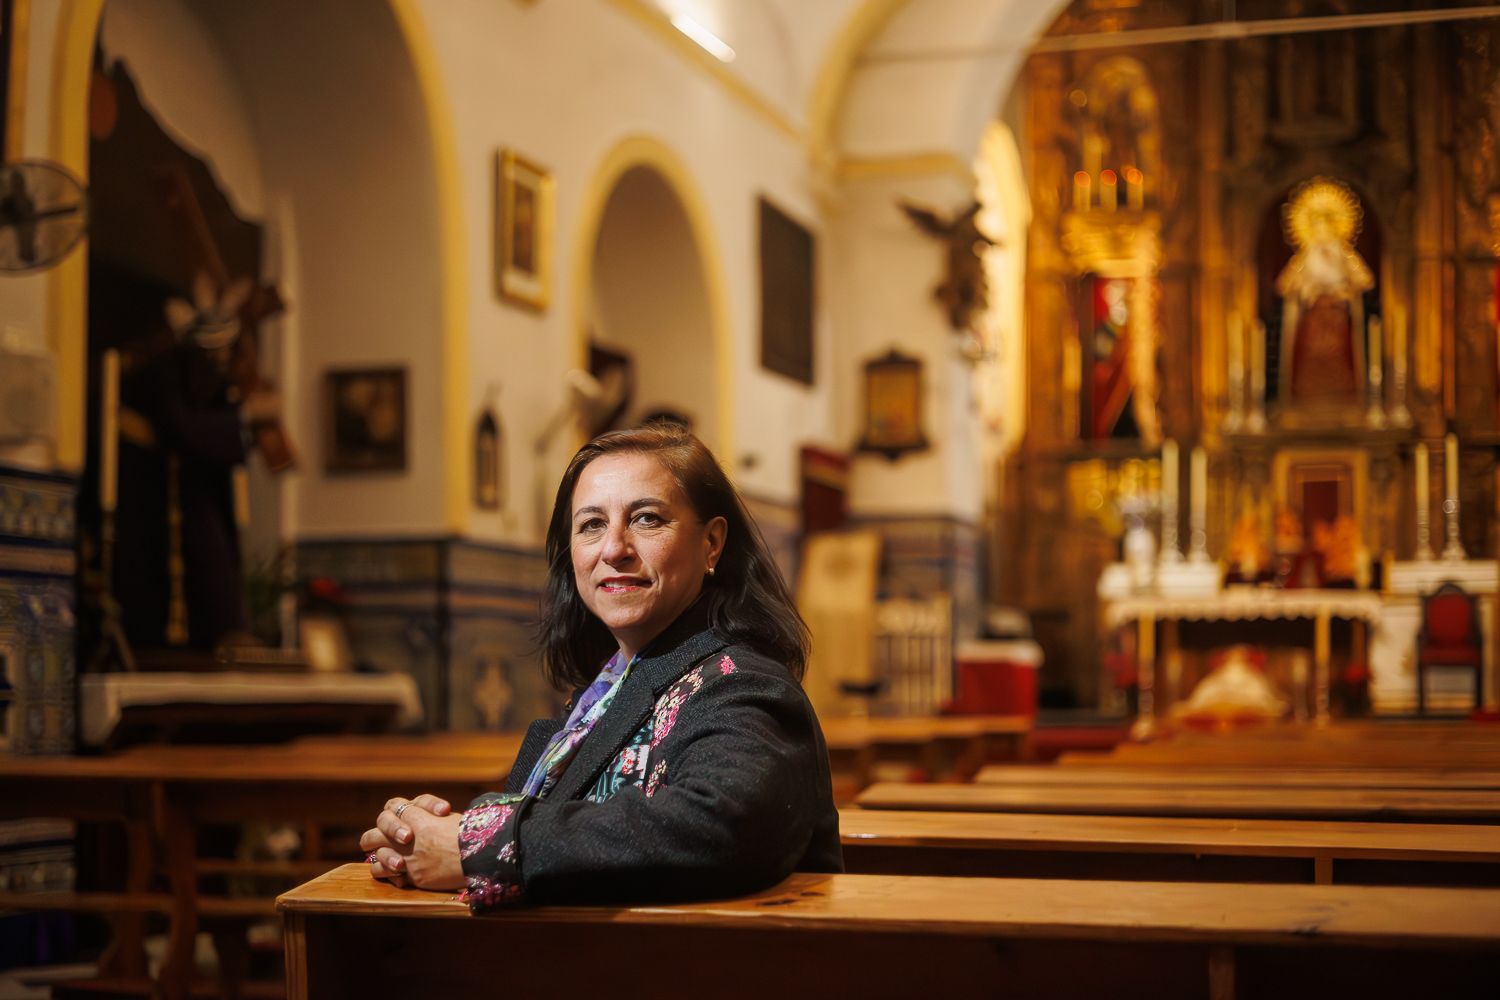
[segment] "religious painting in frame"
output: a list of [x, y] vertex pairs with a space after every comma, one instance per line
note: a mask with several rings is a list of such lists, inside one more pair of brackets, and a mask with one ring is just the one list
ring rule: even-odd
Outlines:
[[892, 349], [889, 353], [865, 363], [864, 396], [864, 424], [858, 451], [878, 453], [893, 461], [906, 452], [927, 449], [928, 441], [921, 425], [923, 398], [921, 361]]
[[812, 232], [763, 197], [759, 201], [759, 261], [761, 296], [761, 364], [767, 369], [808, 385], [814, 384], [815, 239]]
[[497, 157], [496, 222], [496, 287], [501, 299], [538, 310], [546, 310], [550, 297], [552, 258], [554, 179], [549, 171], [509, 150], [501, 150]]
[[325, 471], [332, 473], [379, 472], [401, 472], [407, 468], [407, 374], [404, 368], [329, 371], [326, 375], [324, 389], [325, 443]]

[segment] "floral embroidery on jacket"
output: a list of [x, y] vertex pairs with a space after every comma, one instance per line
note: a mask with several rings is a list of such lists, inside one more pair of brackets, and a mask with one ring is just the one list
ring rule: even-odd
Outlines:
[[[654, 770], [648, 768], [650, 754], [673, 730], [679, 711], [689, 698], [700, 690], [704, 684], [703, 667], [701, 663], [677, 680], [656, 701], [650, 719], [632, 737], [628, 744], [615, 758], [584, 797], [586, 801], [603, 802], [628, 786], [645, 784], [648, 796], [654, 794], [657, 787], [649, 782], [653, 776], [659, 785], [665, 770], [664, 763], [658, 762]], [[729, 656], [723, 656], [717, 664], [721, 675], [729, 675], [737, 669]]]
[[653, 797], [665, 775], [667, 770], [667, 764], [665, 760], [657, 762], [646, 782], [644, 793], [647, 798]]
[[515, 810], [514, 805], [500, 802], [490, 802], [464, 812], [460, 825], [460, 834], [461, 858], [467, 858], [492, 841], [495, 835], [511, 817]]
[[460, 818], [459, 833], [460, 850], [467, 888], [461, 897], [475, 911], [522, 898], [522, 888], [517, 860], [517, 837], [519, 816], [528, 797], [519, 793], [488, 793], [475, 800]]
[[651, 723], [652, 732], [651, 743], [653, 749], [663, 741], [671, 732], [675, 724], [680, 707], [703, 686], [702, 666], [700, 664], [675, 682], [657, 702]]

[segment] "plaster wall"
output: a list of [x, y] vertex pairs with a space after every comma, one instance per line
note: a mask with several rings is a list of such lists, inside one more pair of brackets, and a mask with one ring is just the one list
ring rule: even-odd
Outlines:
[[600, 344], [629, 353], [635, 362], [636, 388], [629, 420], [667, 404], [691, 417], [696, 432], [708, 441], [718, 438], [717, 411], [713, 380], [714, 352], [710, 314], [701, 262], [685, 212], [664, 179], [649, 168], [637, 167], [627, 172], [612, 193], [600, 229], [593, 262], [593, 328]]
[[994, 118], [1032, 46], [1066, 6], [1069, 0], [994, 0], [980, 5], [968, 0], [911, 0], [898, 8], [862, 54], [850, 76], [836, 132], [842, 152], [853, 157], [878, 157], [917, 153], [949, 152], [968, 164], [978, 150], [986, 123]]
[[941, 213], [971, 196], [956, 179], [939, 178], [874, 180], [850, 186], [844, 211], [836, 225], [835, 252], [841, 256], [840, 287], [835, 291], [841, 351], [838, 396], [850, 402], [841, 409], [840, 439], [853, 443], [859, 438], [863, 399], [863, 362], [894, 349], [923, 361], [924, 385], [922, 423], [931, 445], [926, 451], [908, 453], [894, 462], [873, 454], [858, 455], [851, 469], [850, 512], [856, 516], [921, 514], [951, 516], [974, 522], [981, 511], [982, 485], [976, 457], [976, 420], [969, 367], [958, 358], [956, 336], [948, 329], [943, 309], [931, 299], [931, 290], [941, 279], [945, 252], [940, 243], [920, 233], [896, 206], [901, 199], [937, 206]]
[[[760, 368], [756, 198], [762, 192], [814, 226], [820, 218], [804, 146], [733, 97], [725, 88], [613, 4], [500, 4], [470, 0], [424, 0], [421, 5], [448, 97], [461, 168], [469, 332], [468, 389], [474, 415], [490, 383], [500, 382], [499, 417], [511, 446], [503, 457], [511, 483], [529, 483], [535, 475], [554, 484], [572, 449], [561, 439], [533, 470], [530, 446], [560, 402], [565, 371], [582, 362], [597, 222], [586, 213], [607, 194], [606, 160], [621, 143], [644, 136], [680, 166], [682, 176], [671, 178], [696, 227], [711, 238], [715, 250], [703, 257], [708, 288], [721, 290], [727, 323], [713, 341], [726, 358], [713, 369], [713, 391], [727, 415], [712, 446], [741, 487], [772, 500], [790, 502], [797, 494], [796, 447], [802, 440], [828, 440], [834, 412], [827, 374], [834, 365], [826, 315], [818, 314], [817, 367], [823, 378], [811, 389]], [[557, 182], [552, 305], [541, 313], [499, 301], [493, 279], [493, 161], [506, 146], [552, 169]], [[465, 533], [478, 539], [523, 544], [539, 543], [536, 490], [512, 491], [511, 509], [492, 514], [470, 509]]]

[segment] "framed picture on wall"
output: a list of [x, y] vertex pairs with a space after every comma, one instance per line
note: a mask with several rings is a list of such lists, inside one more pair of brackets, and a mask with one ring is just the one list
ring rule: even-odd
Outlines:
[[761, 294], [761, 363], [765, 368], [809, 385], [814, 384], [814, 343], [815, 241], [812, 232], [762, 197], [759, 202], [759, 255]]
[[545, 309], [549, 303], [552, 261], [554, 179], [546, 169], [508, 150], [501, 150], [497, 158], [496, 222], [496, 288], [502, 299], [539, 310]]
[[325, 377], [325, 471], [333, 473], [405, 471], [407, 464], [407, 374], [404, 368], [329, 371]]
[[926, 449], [929, 443], [921, 426], [923, 396], [922, 387], [922, 362], [917, 358], [904, 355], [893, 349], [889, 353], [865, 363], [864, 410], [864, 428], [857, 450], [864, 452], [876, 452], [893, 461], [906, 452]]

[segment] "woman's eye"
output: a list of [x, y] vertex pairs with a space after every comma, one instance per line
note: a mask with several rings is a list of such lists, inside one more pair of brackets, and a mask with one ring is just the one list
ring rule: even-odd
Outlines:
[[602, 529], [603, 525], [603, 521], [596, 518], [584, 521], [578, 525], [576, 530], [578, 534], [586, 534], [596, 532]]
[[663, 519], [655, 513], [647, 511], [637, 513], [634, 519], [637, 524], [642, 526], [649, 527], [659, 526], [664, 523]]

